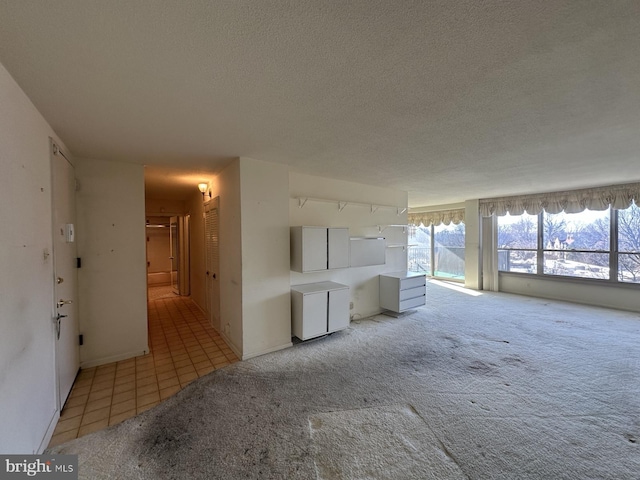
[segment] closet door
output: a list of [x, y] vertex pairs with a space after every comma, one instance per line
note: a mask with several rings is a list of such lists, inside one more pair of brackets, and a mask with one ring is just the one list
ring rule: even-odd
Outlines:
[[207, 299], [207, 305], [210, 322], [214, 329], [220, 331], [221, 326], [220, 317], [220, 293], [219, 270], [219, 197], [217, 197], [205, 205], [205, 254], [206, 272], [205, 283]]
[[170, 258], [169, 256], [170, 264], [170, 280], [173, 291], [176, 295], [180, 295], [180, 282], [179, 276], [180, 264], [179, 241], [179, 225], [177, 216], [172, 216], [170, 219]]

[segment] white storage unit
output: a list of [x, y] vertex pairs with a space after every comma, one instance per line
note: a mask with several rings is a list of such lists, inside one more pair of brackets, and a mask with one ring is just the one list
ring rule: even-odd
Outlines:
[[426, 304], [426, 275], [421, 273], [411, 272], [393, 272], [379, 275], [380, 303], [381, 308], [398, 314], [406, 311]]
[[363, 237], [352, 237], [350, 240], [350, 266], [355, 267], [377, 265], [384, 265], [386, 262], [386, 245], [385, 238], [381, 237], [375, 237], [371, 238]]
[[349, 286], [328, 281], [315, 283], [292, 286], [291, 292], [292, 310], [292, 326], [293, 334], [300, 339], [304, 340], [328, 334], [348, 327], [350, 322], [349, 313]]
[[350, 259], [349, 228], [327, 228], [328, 248], [328, 269], [345, 268], [350, 266], [349, 257]]
[[349, 267], [349, 228], [335, 228], [304, 226], [291, 227], [291, 270], [303, 273]]

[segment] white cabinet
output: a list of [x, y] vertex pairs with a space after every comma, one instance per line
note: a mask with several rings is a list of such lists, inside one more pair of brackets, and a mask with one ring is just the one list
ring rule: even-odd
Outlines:
[[292, 286], [291, 292], [292, 310], [292, 330], [294, 335], [300, 339], [304, 340], [328, 334], [348, 327], [350, 322], [349, 313], [349, 286], [333, 282], [319, 282], [310, 284]]
[[411, 272], [396, 272], [379, 275], [380, 303], [381, 308], [396, 313], [400, 313], [426, 304], [426, 274]]
[[349, 267], [349, 228], [335, 228], [319, 227], [300, 226], [291, 228], [291, 270], [299, 272], [310, 272]]
[[328, 269], [344, 268], [349, 267], [350, 262], [349, 259], [350, 252], [349, 235], [349, 228], [327, 228], [328, 248]]

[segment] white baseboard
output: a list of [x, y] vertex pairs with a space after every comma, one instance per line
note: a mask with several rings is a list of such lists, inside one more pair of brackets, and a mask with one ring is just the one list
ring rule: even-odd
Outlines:
[[82, 368], [90, 368], [101, 365], [120, 361], [128, 359], [134, 357], [145, 355], [150, 352], [148, 345], [145, 350], [129, 352], [117, 355], [95, 359], [87, 361], [81, 361], [80, 366]]
[[44, 436], [38, 448], [37, 452], [33, 452], [38, 455], [42, 454], [49, 444], [54, 432], [60, 417], [60, 412], [57, 408], [54, 412], [52, 419], [51, 419]]
[[270, 348], [263, 351], [248, 353], [242, 356], [242, 360], [246, 360], [252, 358], [270, 353], [281, 350], [287, 348], [292, 347], [293, 343], [289, 342], [288, 343]]
[[242, 355], [239, 350], [238, 347], [236, 347], [225, 333], [221, 331], [218, 332], [225, 342], [229, 347], [235, 354], [239, 359], [242, 359]]

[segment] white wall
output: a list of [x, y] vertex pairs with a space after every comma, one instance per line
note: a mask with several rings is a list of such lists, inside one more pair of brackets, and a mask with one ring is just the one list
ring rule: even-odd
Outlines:
[[248, 358], [291, 346], [290, 293], [289, 270], [289, 174], [287, 166], [259, 161], [242, 157], [239, 161], [240, 167], [242, 246], [242, 324], [243, 336], [242, 359]]
[[[377, 225], [407, 225], [407, 211], [399, 214], [397, 209], [380, 207], [372, 214], [370, 205], [387, 205], [406, 208], [408, 203], [407, 193], [403, 191], [336, 180], [295, 173], [290, 173], [289, 178], [290, 189], [289, 214], [291, 226], [315, 226], [348, 227], [350, 236], [381, 236], [386, 238], [388, 244], [407, 244], [407, 234], [402, 228], [388, 227], [381, 234]], [[363, 318], [380, 312], [379, 301], [378, 277], [379, 273], [407, 270], [407, 251], [402, 248], [386, 248], [386, 265], [339, 269], [315, 273], [304, 273], [290, 272], [290, 285], [310, 283], [329, 280], [350, 286], [350, 294], [354, 307], [351, 311], [352, 318]], [[301, 208], [295, 197], [307, 197], [333, 200], [337, 202], [328, 203], [310, 200]], [[348, 204], [339, 212], [337, 200], [349, 201], [368, 205]]]
[[170, 232], [169, 228], [146, 228], [146, 237], [147, 241], [146, 246], [147, 251], [148, 273], [167, 272], [171, 270], [171, 262], [170, 258], [171, 254], [170, 236]]
[[640, 300], [637, 287], [625, 286], [595, 284], [590, 284], [586, 281], [564, 280], [524, 275], [511, 275], [504, 273], [499, 274], [499, 291], [504, 292], [566, 301], [597, 306], [640, 312]]
[[0, 453], [37, 453], [45, 447], [57, 419], [54, 353], [54, 331], [52, 318], [54, 310], [53, 261], [51, 256], [45, 258], [44, 252], [52, 252], [52, 228], [49, 135], [61, 143], [53, 131], [1, 64], [0, 67], [0, 226], [0, 319]]
[[148, 352], [146, 282], [144, 173], [143, 166], [113, 161], [77, 159], [76, 174], [80, 186], [77, 196], [77, 219], [78, 254], [82, 260], [82, 267], [79, 271], [79, 301], [80, 333], [84, 335], [84, 345], [80, 348], [82, 368], [120, 360]]
[[205, 286], [205, 270], [206, 272], [205, 257], [204, 224], [203, 214], [204, 212], [203, 204], [204, 206], [203, 198], [200, 192], [194, 189], [194, 193], [185, 203], [187, 212], [190, 216], [190, 254], [189, 258], [190, 262], [190, 288], [192, 300], [205, 312], [207, 312]]
[[167, 217], [181, 215], [185, 214], [185, 202], [181, 200], [152, 198], [145, 198], [145, 210], [147, 217], [152, 216], [158, 216]]
[[465, 287], [478, 290], [482, 288], [482, 253], [481, 248], [482, 232], [479, 209], [479, 200], [471, 200], [465, 202]]

